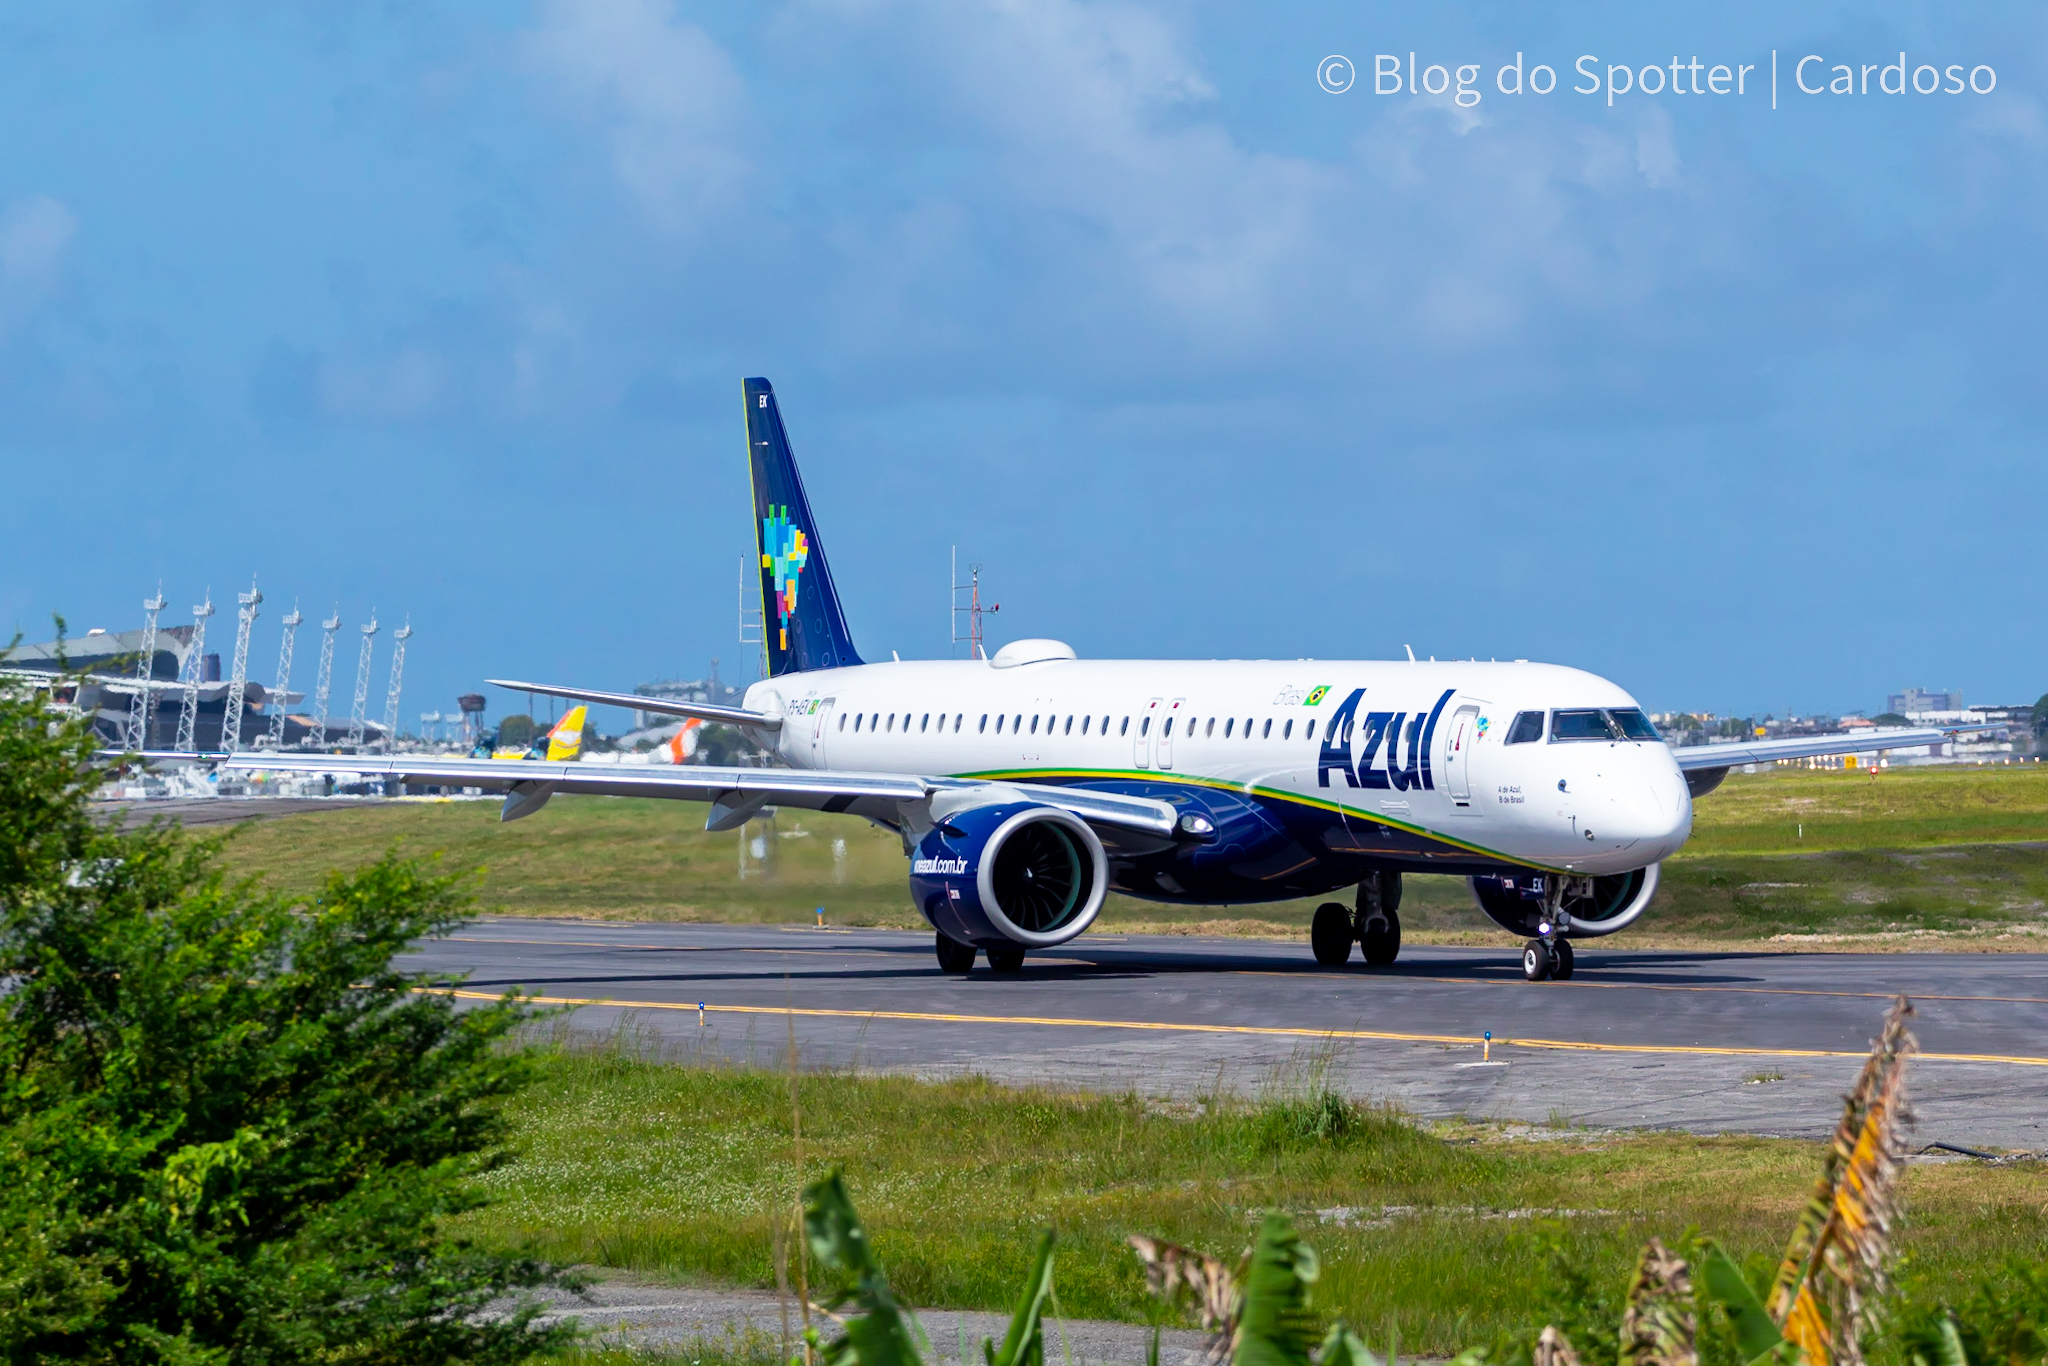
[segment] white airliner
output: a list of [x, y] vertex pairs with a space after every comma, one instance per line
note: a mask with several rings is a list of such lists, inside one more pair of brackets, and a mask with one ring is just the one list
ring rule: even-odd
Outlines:
[[934, 929], [938, 960], [948, 972], [970, 971], [978, 949], [996, 971], [1016, 971], [1030, 950], [1060, 945], [1089, 929], [1109, 892], [1180, 904], [1239, 905], [1356, 890], [1352, 903], [1320, 906], [1309, 937], [1318, 962], [1390, 965], [1399, 953], [1401, 876], [1408, 871], [1465, 876], [1486, 915], [1527, 940], [1522, 967], [1531, 981], [1572, 975], [1572, 940], [1614, 933], [1640, 918], [1657, 890], [1659, 865], [1687, 841], [1694, 802], [1740, 763], [1940, 744], [1952, 731], [1910, 730], [1670, 749], [1626, 690], [1586, 671], [1523, 661], [1087, 661], [1057, 640], [1017, 640], [986, 660], [864, 662], [854, 649], [771, 385], [758, 377], [743, 382], [765, 623], [766, 676], [733, 708], [501, 679], [498, 687], [739, 725], [788, 767], [741, 769], [262, 753], [233, 757], [229, 767], [354, 773], [506, 791], [503, 821], [536, 812], [555, 792], [655, 796], [712, 802], [707, 830], [733, 829], [769, 804], [861, 815], [902, 836], [912, 900]]

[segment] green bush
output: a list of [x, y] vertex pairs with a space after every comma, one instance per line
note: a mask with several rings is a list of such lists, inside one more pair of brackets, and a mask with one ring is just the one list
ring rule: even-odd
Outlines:
[[415, 938], [448, 932], [462, 917], [462, 884], [395, 857], [327, 882], [316, 898], [295, 901], [225, 880], [214, 865], [219, 845], [155, 827], [127, 833], [95, 823], [87, 802], [98, 783], [89, 731], [50, 719], [31, 698], [0, 697], [0, 1173], [0, 1360], [211, 1363], [515, 1361], [565, 1337], [507, 1309], [510, 1294], [564, 1281], [555, 1268], [516, 1251], [491, 1251], [441, 1234], [441, 1221], [481, 1203], [471, 1178], [505, 1159], [500, 1104], [528, 1080], [526, 1057], [501, 1045], [526, 1014], [512, 998], [464, 1011], [390, 963]]

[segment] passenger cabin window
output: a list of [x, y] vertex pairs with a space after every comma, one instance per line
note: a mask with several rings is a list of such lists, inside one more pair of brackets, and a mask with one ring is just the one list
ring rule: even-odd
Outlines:
[[1171, 737], [1174, 722], [1174, 718], [1168, 717], [1163, 725], [1162, 736]]
[[1141, 737], [1149, 734], [1149, 716], [1141, 719]]
[[888, 718], [885, 729], [887, 733], [893, 733], [896, 719], [893, 713]]
[[924, 733], [928, 728], [930, 718], [930, 714], [926, 713], [921, 716], [919, 724], [919, 732]]
[[1122, 719], [1119, 729], [1119, 736], [1127, 734], [1130, 717], [1127, 716]]
[[999, 736], [1003, 731], [1006, 718], [999, 715], [996, 718], [996, 732]]
[[960, 730], [964, 719], [964, 714], [956, 714], [953, 729], [957, 734]]
[[1070, 714], [1065, 721], [1062, 734], [1071, 734], [1073, 727], [1074, 717]]
[[1100, 726], [1100, 733], [1107, 735], [1111, 718], [1106, 714], [1102, 720]]
[[863, 717], [857, 713], [854, 718], [854, 730], [858, 733], [861, 729], [861, 725]]
[[1542, 740], [1544, 728], [1544, 713], [1540, 711], [1524, 711], [1517, 714], [1504, 741], [1507, 746], [1533, 742]]
[[838, 725], [838, 730], [843, 731], [846, 729], [847, 715], [843, 713], [839, 716]]
[[1292, 725], [1293, 725], [1291, 718], [1285, 724], [1283, 730], [1283, 739], [1287, 739], [1291, 738]]
[[1253, 730], [1254, 718], [1247, 718], [1245, 730], [1245, 734], [1246, 738], [1251, 738]]
[[1262, 730], [1261, 738], [1270, 738], [1272, 722], [1270, 718], [1264, 722]]
[[1313, 718], [1308, 724], [1305, 734], [1305, 739], [1313, 740], [1316, 722]]
[[986, 731], [989, 718], [988, 714], [982, 714], [979, 721], [978, 728], [978, 733], [985, 733]]
[[1226, 719], [1225, 737], [1230, 739], [1234, 726], [1234, 717]]
[[1022, 728], [1023, 718], [1021, 714], [1016, 714], [1012, 720], [1012, 732], [1013, 734]]
[[1082, 725], [1080, 730], [1085, 737], [1089, 732], [1091, 716], [1083, 716], [1081, 719]]
[[1212, 717], [1207, 721], [1204, 733], [1205, 737], [1213, 736], [1214, 732], [1214, 718]]
[[1609, 741], [1623, 738], [1603, 709], [1558, 709], [1551, 713], [1551, 738], [1553, 742], [1586, 740]]

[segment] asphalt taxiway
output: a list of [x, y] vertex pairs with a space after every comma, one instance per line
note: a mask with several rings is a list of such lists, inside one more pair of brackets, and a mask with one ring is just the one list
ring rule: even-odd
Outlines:
[[1359, 1097], [1389, 1100], [1420, 1116], [1807, 1135], [1827, 1133], [1892, 996], [1910, 997], [1921, 1051], [1910, 1085], [1922, 1142], [2048, 1150], [2048, 954], [1703, 953], [1582, 949], [1573, 981], [1527, 984], [1511, 950], [1409, 947], [1392, 968], [1320, 968], [1302, 943], [1096, 934], [1030, 958], [1021, 973], [950, 976], [938, 970], [929, 935], [895, 931], [499, 919], [423, 945], [407, 965], [466, 977], [459, 990], [492, 996], [515, 986], [564, 1009], [578, 1034], [627, 1033], [639, 1046], [672, 1055], [785, 1065], [792, 1032], [801, 1064], [942, 1076], [973, 1073], [1008, 1082], [1186, 1096], [1220, 1088], [1248, 1094], [1320, 1081]]

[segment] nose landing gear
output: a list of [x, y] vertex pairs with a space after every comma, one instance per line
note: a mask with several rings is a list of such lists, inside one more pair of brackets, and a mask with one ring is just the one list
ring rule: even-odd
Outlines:
[[1542, 939], [1530, 939], [1523, 949], [1522, 962], [1525, 979], [1532, 982], [1547, 980], [1569, 980], [1574, 973], [1575, 955], [1569, 940], [1564, 938]]

